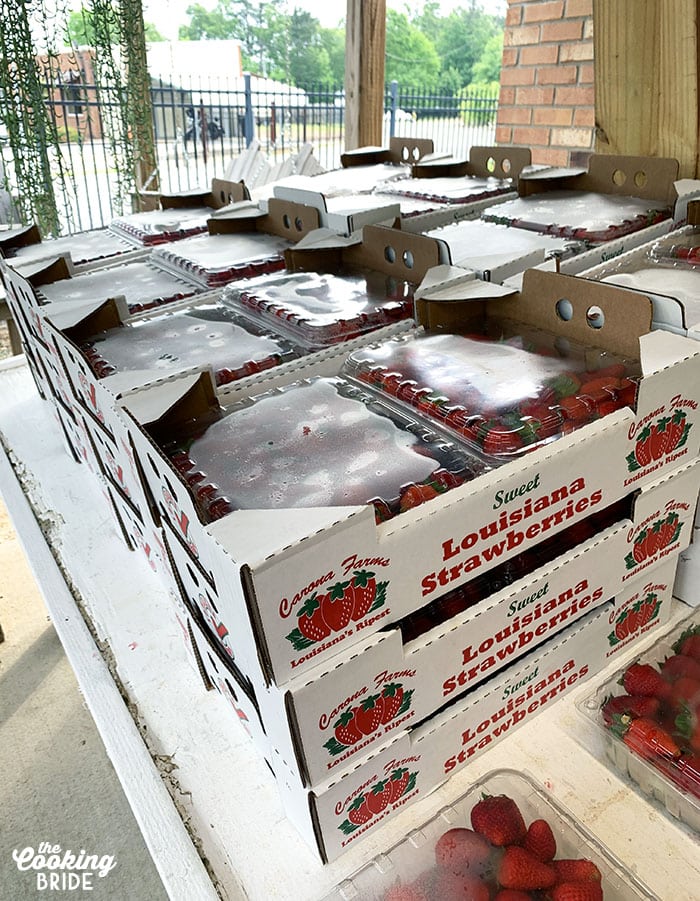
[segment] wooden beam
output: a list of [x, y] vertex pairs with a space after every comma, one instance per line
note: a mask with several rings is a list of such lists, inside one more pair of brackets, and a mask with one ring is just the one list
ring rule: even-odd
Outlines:
[[697, 177], [699, 173], [698, 98], [698, 0], [593, 0], [594, 59], [596, 101], [596, 152], [632, 155], [671, 157], [679, 160], [681, 177]]
[[380, 146], [382, 141], [382, 125], [384, 94], [385, 53], [386, 33], [386, 0], [347, 0], [346, 23], [345, 92], [345, 149], [350, 150], [363, 146]]

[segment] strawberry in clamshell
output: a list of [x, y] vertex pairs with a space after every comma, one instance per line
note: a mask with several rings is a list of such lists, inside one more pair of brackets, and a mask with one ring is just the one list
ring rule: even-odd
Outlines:
[[[444, 808], [436, 817], [412, 831], [411, 835], [343, 882], [342, 893], [329, 896], [323, 901], [352, 897], [389, 901], [520, 901], [601, 901], [604, 897], [627, 898], [647, 897], [640, 882], [607, 850], [527, 775], [511, 770], [499, 770], [486, 775], [463, 796]], [[368, 795], [385, 791], [381, 781], [351, 804], [347, 816], [347, 825], [360, 818], [367, 829]]]

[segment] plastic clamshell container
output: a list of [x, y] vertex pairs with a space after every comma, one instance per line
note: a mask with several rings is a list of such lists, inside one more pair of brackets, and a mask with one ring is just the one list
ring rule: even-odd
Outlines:
[[481, 214], [484, 220], [532, 230], [562, 237], [597, 243], [609, 241], [642, 229], [671, 216], [672, 210], [662, 202], [630, 196], [601, 194], [593, 192], [560, 190], [537, 194], [508, 201], [486, 210]]
[[287, 239], [264, 233], [246, 234], [202, 234], [155, 248], [153, 254], [158, 264], [182, 274], [190, 275], [209, 287], [222, 286], [237, 278], [247, 278], [281, 269], [285, 265], [283, 252], [292, 245]]
[[667, 263], [675, 266], [684, 265], [693, 268], [700, 268], [700, 227], [689, 225], [675, 231], [666, 238], [662, 238], [654, 242], [649, 249], [648, 254], [649, 260], [660, 264]]
[[212, 216], [213, 208], [204, 206], [191, 208], [177, 208], [139, 212], [114, 218], [109, 227], [118, 234], [122, 233], [145, 246], [150, 246], [182, 239], [207, 231], [207, 220]]
[[133, 253], [139, 246], [133, 241], [104, 228], [92, 230], [50, 239], [20, 247], [11, 252], [11, 256], [23, 262], [28, 262], [44, 259], [50, 256], [69, 254], [73, 263], [79, 265], [90, 263], [128, 253]]
[[637, 363], [625, 363], [607, 352], [572, 344], [560, 345], [552, 335], [532, 329], [507, 338], [500, 331], [495, 336], [447, 334], [411, 334], [353, 351], [345, 362], [344, 373], [438, 422], [494, 466], [509, 460], [635, 401], [636, 381], [628, 376], [638, 373]]
[[[681, 723], [682, 731], [674, 730], [673, 737], [683, 753], [677, 760], [662, 754], [643, 753], [635, 740], [632, 747], [606, 724], [608, 717], [604, 712], [604, 707], [610, 698], [625, 696], [627, 691], [620, 681], [630, 666], [637, 663], [650, 665], [658, 671], [667, 658], [678, 655], [683, 638], [689, 634], [700, 634], [700, 609], [697, 609], [635, 659], [631, 661], [578, 703], [578, 710], [596, 726], [596, 754], [614, 770], [631, 780], [643, 795], [658, 802], [670, 815], [700, 834], [700, 690], [698, 690], [684, 712], [687, 718]], [[650, 717], [655, 722], [668, 716], [669, 705], [663, 701], [659, 713]], [[700, 672], [700, 657], [693, 658]], [[615, 628], [625, 628], [623, 622]]]
[[319, 377], [293, 383], [230, 406], [224, 416], [208, 426], [200, 436], [168, 449], [171, 460], [204, 508], [204, 515], [212, 520], [234, 509], [265, 509], [348, 505], [372, 503], [380, 521], [471, 479], [485, 470], [485, 465], [443, 437], [347, 381], [337, 377]]
[[473, 176], [463, 176], [461, 177], [411, 178], [379, 184], [375, 190], [378, 193], [401, 195], [410, 198], [446, 203], [471, 203], [497, 196], [513, 191], [513, 183], [510, 179], [485, 178]]
[[220, 301], [194, 304], [187, 309], [155, 315], [104, 331], [90, 338], [81, 347], [98, 379], [124, 371], [151, 370], [165, 374], [183, 367], [209, 365], [213, 368], [218, 386], [297, 358], [302, 353], [285, 337], [273, 334], [263, 326], [248, 319]]
[[[527, 827], [534, 820], [545, 819], [551, 827], [557, 846], [555, 860], [582, 858], [593, 862], [600, 872], [604, 901], [630, 901], [634, 899], [657, 899], [655, 895], [614, 855], [602, 844], [561, 804], [526, 773], [507, 768], [492, 771], [473, 784], [466, 793], [409, 834], [404, 840], [373, 860], [335, 888], [323, 901], [388, 901], [404, 897], [420, 901], [442, 901], [446, 898], [445, 883], [440, 881], [441, 874], [449, 871], [436, 864], [435, 845], [443, 834], [454, 828], [471, 828], [470, 814], [474, 806], [486, 795], [493, 796], [504, 795], [516, 802]], [[547, 892], [534, 891], [523, 895], [533, 899], [550, 897]], [[410, 886], [415, 892], [402, 894], [398, 886]], [[491, 892], [482, 897], [495, 897], [495, 882], [490, 882]], [[483, 896], [466, 894], [449, 894], [449, 898]]]
[[413, 314], [413, 284], [375, 271], [348, 271], [343, 273], [287, 272], [256, 278], [227, 286], [223, 295], [226, 300], [240, 305], [275, 328], [284, 330], [310, 349], [320, 349], [358, 336], [396, 321], [410, 318]]
[[46, 302], [86, 301], [101, 298], [124, 296], [130, 313], [134, 314], [192, 296], [202, 291], [202, 287], [180, 276], [163, 270], [148, 260], [115, 265], [43, 285], [38, 290], [39, 297]]

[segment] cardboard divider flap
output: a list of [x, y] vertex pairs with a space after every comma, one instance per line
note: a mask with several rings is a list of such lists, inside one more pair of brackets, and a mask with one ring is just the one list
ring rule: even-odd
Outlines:
[[550, 190], [575, 190], [629, 196], [664, 201], [672, 205], [676, 198], [674, 182], [678, 179], [679, 163], [676, 159], [636, 156], [591, 154], [588, 171], [578, 174], [564, 173], [561, 178], [553, 178], [545, 172], [519, 180], [518, 190], [521, 197]]

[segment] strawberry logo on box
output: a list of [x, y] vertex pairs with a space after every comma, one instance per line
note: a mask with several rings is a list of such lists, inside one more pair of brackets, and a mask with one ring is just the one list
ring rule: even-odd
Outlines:
[[625, 565], [628, 570], [632, 569], [650, 559], [664, 549], [674, 544], [679, 538], [682, 526], [677, 512], [671, 511], [666, 517], [658, 520], [651, 525], [643, 529], [635, 539], [632, 550], [625, 556]]
[[655, 592], [650, 592], [644, 598], [640, 598], [635, 604], [622, 611], [615, 622], [613, 630], [608, 636], [609, 645], [613, 647], [633, 635], [658, 617], [662, 602]]
[[366, 570], [355, 570], [347, 580], [337, 582], [325, 593], [313, 592], [304, 603], [297, 614], [297, 625], [286, 637], [296, 651], [301, 651], [327, 638], [332, 633], [340, 632], [354, 622], [358, 622], [385, 603], [388, 582], [377, 582], [373, 572]]
[[384, 686], [381, 693], [367, 696], [357, 705], [347, 707], [333, 724], [334, 734], [324, 745], [331, 755], [336, 756], [344, 752], [349, 748], [380, 730], [389, 723], [406, 713], [410, 708], [413, 690], [405, 691], [400, 683], [391, 683]]
[[97, 402], [97, 396], [95, 386], [93, 383], [89, 382], [82, 370], [79, 374], [79, 383], [82, 391], [89, 405], [94, 411], [99, 421], [104, 424], [105, 421], [103, 412], [99, 408]]
[[369, 788], [356, 796], [347, 809], [347, 817], [338, 827], [344, 834], [349, 835], [403, 797], [411, 792], [415, 786], [417, 777], [417, 772], [410, 773], [406, 767], [400, 767], [393, 771], [390, 776], [377, 782]]
[[199, 607], [205, 618], [216, 634], [221, 644], [226, 652], [231, 658], [236, 658], [229, 639], [229, 631], [222, 621], [214, 604], [209, 595], [200, 593], [198, 597], [199, 603]]
[[686, 413], [680, 409], [676, 409], [672, 416], [666, 416], [659, 419], [653, 424], [645, 426], [637, 437], [634, 450], [627, 456], [628, 471], [632, 472], [642, 469], [659, 460], [665, 455], [674, 452], [686, 444], [692, 425], [687, 423]]
[[197, 546], [191, 536], [189, 530], [190, 519], [185, 512], [180, 510], [177, 499], [167, 486], [163, 486], [162, 491], [163, 500], [169, 517], [177, 526], [182, 537], [191, 553], [195, 558], [199, 557]]

